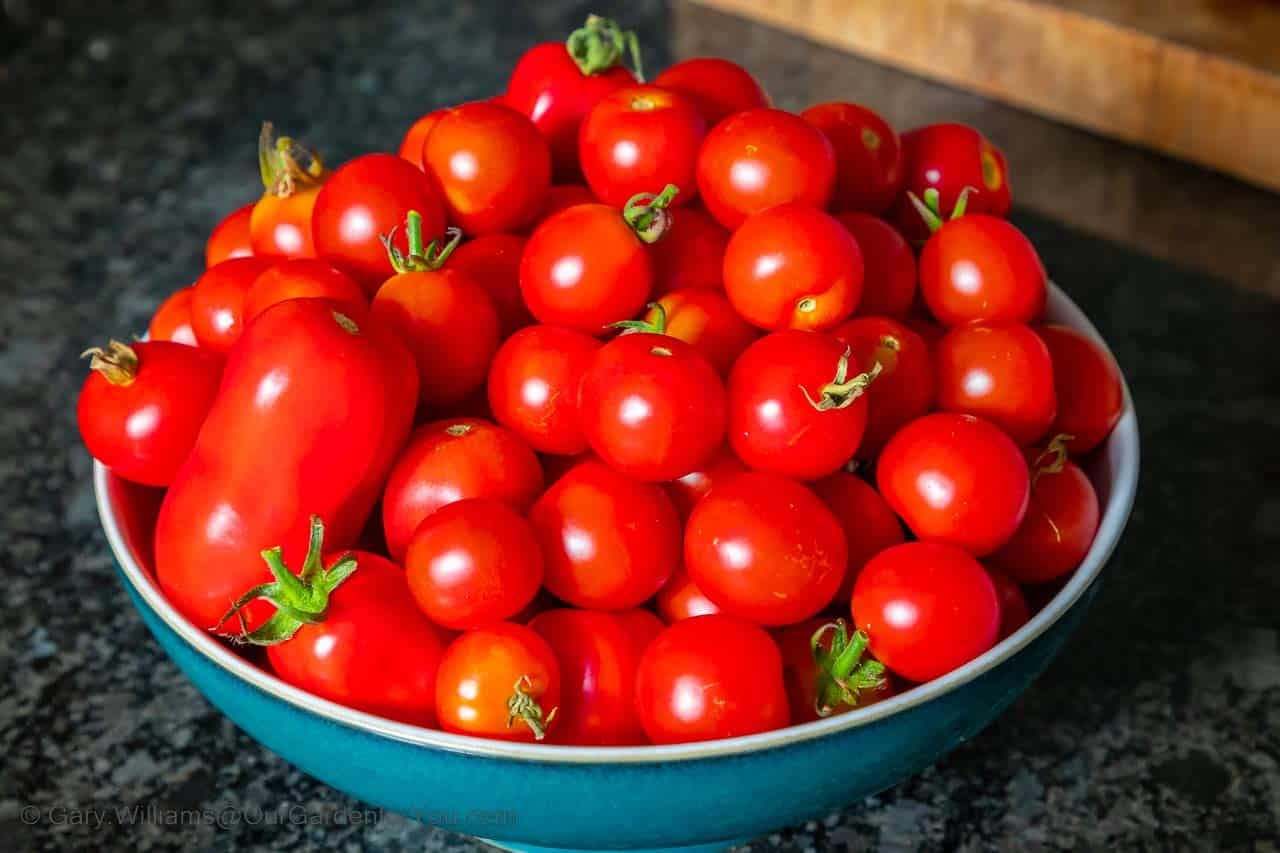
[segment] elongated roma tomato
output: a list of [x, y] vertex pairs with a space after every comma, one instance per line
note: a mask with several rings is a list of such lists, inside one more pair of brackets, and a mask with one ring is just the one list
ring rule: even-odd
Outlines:
[[222, 219], [210, 234], [206, 244], [205, 253], [206, 268], [230, 258], [252, 255], [253, 251], [250, 230], [250, 225], [255, 203], [251, 202], [235, 210]]
[[729, 115], [753, 109], [771, 107], [771, 101], [766, 91], [752, 75], [740, 66], [725, 59], [710, 57], [701, 57], [685, 60], [669, 67], [654, 79], [653, 85], [679, 93], [693, 102], [705, 118], [710, 128]]
[[[224, 626], [229, 602], [272, 577], [260, 554], [264, 549], [281, 546], [286, 564], [301, 565], [307, 550], [312, 515], [324, 520], [329, 543], [336, 551], [356, 543], [397, 451], [408, 434], [417, 398], [416, 374], [409, 354], [393, 335], [372, 322], [356, 323], [324, 299], [299, 299], [274, 305], [252, 323], [228, 360], [220, 389], [194, 448], [169, 488], [157, 521], [155, 541], [157, 580], [171, 603], [197, 627], [236, 629], [234, 620]], [[242, 610], [250, 631], [268, 616], [267, 603], [255, 600]]]
[[316, 253], [312, 228], [312, 215], [319, 191], [328, 174], [317, 152], [300, 145], [288, 137], [275, 137], [271, 123], [267, 122], [263, 126], [259, 141], [259, 158], [264, 194], [254, 206], [250, 220], [250, 238], [253, 255], [296, 257], [313, 257]]
[[154, 341], [170, 341], [191, 346], [199, 346], [191, 321], [191, 305], [195, 287], [189, 286], [175, 291], [160, 304], [150, 322], [148, 329], [148, 339]]

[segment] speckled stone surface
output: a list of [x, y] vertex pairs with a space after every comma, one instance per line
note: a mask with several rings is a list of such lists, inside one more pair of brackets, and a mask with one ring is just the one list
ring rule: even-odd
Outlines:
[[[84, 369], [75, 356], [86, 345], [141, 330], [157, 300], [199, 273], [204, 235], [223, 212], [255, 196], [253, 144], [262, 117], [320, 145], [335, 162], [369, 148], [392, 148], [411, 119], [430, 108], [493, 93], [525, 44], [564, 32], [587, 8], [564, 1], [537, 4], [246, 2], [152, 4], [7, 0], [0, 5], [0, 600], [0, 846], [7, 850], [470, 850], [474, 841], [390, 815], [357, 824], [347, 818], [359, 804], [303, 775], [247, 738], [207, 704], [164, 657], [125, 598], [96, 522], [86, 455], [77, 442], [73, 403]], [[1093, 611], [1056, 664], [990, 729], [920, 776], [833, 816], [752, 842], [752, 850], [1274, 850], [1280, 827], [1280, 435], [1280, 307], [1263, 296], [1022, 215], [1049, 268], [1111, 339], [1136, 397], [1145, 443], [1138, 507]], [[664, 7], [647, 1], [627, 6], [655, 67], [669, 61], [672, 19]], [[809, 81], [780, 74], [759, 36], [747, 55], [786, 106], [808, 100]], [[167, 809], [206, 809], [227, 825], [168, 826], [153, 816]], [[1183, 216], [1212, 215], [1212, 197]]]

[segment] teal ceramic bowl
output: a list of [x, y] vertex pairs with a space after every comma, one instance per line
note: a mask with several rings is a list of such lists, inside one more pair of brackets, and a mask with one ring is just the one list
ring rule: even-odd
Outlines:
[[[1083, 564], [1060, 591], [1028, 624], [980, 657], [941, 678], [874, 705], [845, 714], [758, 735], [702, 743], [657, 747], [593, 748], [510, 743], [470, 738], [394, 722], [325, 701], [279, 681], [183, 619], [158, 591], [150, 569], [150, 533], [157, 507], [156, 493], [118, 480], [100, 465], [95, 467], [95, 485], [102, 524], [125, 586], [142, 617], [165, 651], [212, 703], [259, 742], [318, 779], [369, 804], [480, 837], [512, 849], [636, 850], [678, 848], [715, 849], [835, 810], [910, 777], [985, 727], [1042, 672], [1081, 621], [1096, 592], [1103, 568], [1121, 536], [1135, 496], [1139, 462], [1138, 424], [1126, 389], [1126, 411], [1109, 440], [1091, 458], [1087, 470], [1099, 493], [1103, 511], [1099, 533]], [[1055, 287], [1051, 290], [1048, 317], [1101, 340], [1088, 319]]]

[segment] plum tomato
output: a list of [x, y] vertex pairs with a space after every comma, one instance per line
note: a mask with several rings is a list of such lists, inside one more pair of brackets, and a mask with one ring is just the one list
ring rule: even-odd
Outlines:
[[404, 224], [409, 211], [417, 211], [422, 218], [422, 231], [428, 240], [441, 237], [445, 230], [445, 209], [438, 190], [432, 184], [432, 179], [420, 169], [395, 155], [375, 153], [357, 157], [335, 170], [322, 187], [316, 199], [312, 219], [316, 253], [356, 280], [371, 297], [382, 283], [395, 273], [382, 237], [387, 236], [402, 254], [410, 254]]
[[1028, 467], [1016, 443], [997, 427], [974, 416], [935, 412], [908, 423], [891, 438], [879, 457], [876, 470], [878, 491], [919, 539], [954, 545], [978, 557], [990, 554], [1011, 539], [1027, 511], [1030, 488]]
[[1066, 447], [1072, 455], [1082, 455], [1092, 450], [1104, 441], [1120, 419], [1124, 406], [1123, 378], [1111, 355], [1085, 335], [1064, 326], [1046, 325], [1035, 329], [1048, 348], [1053, 364], [1054, 384], [1058, 402], [1057, 415], [1052, 427], [1052, 433], [1071, 435]]
[[793, 330], [769, 334], [747, 348], [735, 364], [728, 379], [728, 443], [747, 467], [805, 480], [817, 479], [839, 470], [857, 453], [866, 426], [868, 409], [865, 391], [877, 379], [874, 373], [851, 372], [847, 347], [831, 336], [815, 332]]
[[556, 326], [534, 325], [516, 332], [499, 348], [490, 365], [487, 385], [490, 408], [498, 421], [521, 437], [538, 452], [571, 456], [587, 450], [588, 442], [582, 430], [579, 413], [578, 391], [582, 375], [602, 344], [599, 340], [576, 330]]
[[490, 422], [475, 418], [454, 418], [429, 423], [417, 429], [410, 437], [396, 461], [386, 482], [382, 503], [383, 524], [388, 550], [394, 560], [403, 561], [413, 533], [424, 519], [444, 506], [466, 498], [494, 498], [519, 511], [527, 509], [542, 490], [543, 476], [537, 457], [517, 435]]
[[1028, 450], [1027, 458], [1032, 470], [1030, 504], [1021, 525], [1011, 539], [988, 559], [991, 564], [1002, 569], [1019, 583], [1038, 584], [1062, 577], [1074, 571], [1083, 560], [1092, 544], [1099, 525], [1099, 503], [1093, 486], [1081, 469], [1066, 457], [1070, 436], [1060, 435], [1053, 439], [1043, 451]]
[[742, 67], [723, 58], [701, 57], [682, 61], [666, 69], [655, 78], [652, 85], [679, 93], [694, 103], [705, 119], [709, 128], [729, 115], [757, 108], [767, 108], [771, 106], [770, 98], [758, 81]]
[[891, 126], [879, 115], [865, 106], [846, 102], [832, 102], [812, 106], [800, 113], [800, 117], [816, 127], [826, 135], [834, 149], [837, 169], [835, 190], [832, 195], [832, 208], [841, 211], [861, 211], [872, 214], [882, 214], [891, 206], [901, 192], [905, 178], [901, 141]]
[[916, 294], [917, 269], [915, 256], [909, 244], [891, 224], [875, 216], [859, 212], [844, 212], [834, 216], [850, 233], [857, 243], [863, 259], [864, 273], [862, 298], [858, 307], [859, 314], [905, 318], [911, 310]]
[[1029, 239], [1013, 225], [997, 217], [972, 212], [942, 223], [925, 244], [918, 263], [920, 292], [930, 311], [942, 325], [950, 327], [972, 323], [1034, 322], [1043, 313], [1047, 291], [1046, 274], [1039, 257]]
[[549, 188], [540, 220], [548, 218], [562, 210], [581, 204], [592, 204], [599, 203], [599, 199], [585, 186], [580, 184], [557, 184]]
[[593, 356], [582, 376], [579, 389], [579, 419], [589, 444], [600, 458], [630, 478], [651, 481], [668, 481], [687, 474], [701, 467], [725, 439], [726, 405], [724, 386], [714, 368], [693, 346], [668, 335], [632, 331], [607, 343]]
[[289, 137], [275, 137], [271, 123], [263, 124], [259, 140], [259, 163], [265, 193], [254, 206], [250, 219], [250, 238], [253, 255], [296, 257], [314, 257], [316, 253], [312, 224], [314, 207], [321, 187], [329, 175], [317, 153], [299, 144]]
[[579, 163], [588, 185], [601, 202], [620, 209], [634, 196], [671, 183], [680, 190], [672, 204], [679, 205], [691, 202], [696, 195], [695, 164], [699, 147], [707, 130], [706, 122], [693, 103], [678, 94], [653, 86], [634, 86], [612, 92], [597, 103], [582, 123], [579, 138]]
[[651, 306], [642, 323], [661, 333], [688, 343], [704, 357], [720, 375], [725, 376], [741, 353], [760, 336], [760, 332], [737, 314], [722, 292], [705, 288], [688, 288], [667, 293]]
[[534, 320], [523, 302], [519, 287], [519, 264], [527, 238], [512, 234], [486, 234], [464, 242], [454, 250], [449, 259], [450, 268], [470, 278], [485, 289], [498, 313], [503, 341], [519, 329], [531, 324]]
[[730, 238], [724, 255], [723, 280], [730, 303], [746, 320], [764, 329], [829, 329], [849, 317], [859, 305], [863, 290], [864, 267], [862, 254], [854, 237], [834, 218], [820, 210], [802, 203], [784, 203], [748, 217]]
[[716, 125], [707, 135], [699, 152], [697, 163], [697, 183], [703, 203], [712, 216], [730, 230], [737, 229], [748, 216], [787, 202], [798, 202], [817, 208], [825, 207], [833, 190], [836, 167], [835, 155], [830, 143], [822, 132], [797, 116], [780, 110], [760, 108], [738, 113]]
[[929, 349], [921, 337], [905, 325], [887, 317], [860, 315], [833, 329], [831, 334], [851, 350], [851, 363], [855, 369], [867, 372], [880, 364], [880, 373], [867, 389], [868, 421], [858, 455], [865, 460], [874, 457], [894, 433], [904, 424], [929, 412], [934, 400], [934, 371]]
[[152, 341], [170, 341], [191, 346], [199, 346], [191, 321], [191, 308], [194, 286], [189, 286], [177, 290], [160, 303], [150, 322], [148, 329], [148, 339]]
[[703, 741], [754, 734], [784, 727], [789, 723], [788, 701], [784, 684], [781, 654], [772, 638], [763, 629], [743, 620], [723, 614], [708, 614], [678, 621], [664, 629], [646, 648], [639, 663], [636, 681], [636, 703], [641, 725], [652, 744], [664, 744]]
[[894, 696], [894, 688], [881, 663], [865, 655], [869, 639], [864, 632], [850, 630], [845, 620], [816, 617], [778, 630], [774, 633], [782, 658], [793, 724], [807, 722], [873, 704]]
[[646, 743], [635, 706], [635, 681], [641, 655], [649, 642], [663, 630], [663, 624], [650, 612], [637, 609], [612, 613], [564, 608], [542, 611], [527, 624], [551, 646], [559, 664], [561, 679], [560, 709], [549, 739], [555, 743], [592, 746], [633, 745]]
[[445, 112], [445, 110], [434, 110], [422, 116], [411, 125], [403, 138], [398, 153], [400, 157], [426, 171], [425, 161], [423, 156], [425, 143], [432, 130]]
[[917, 128], [901, 135], [904, 170], [904, 193], [898, 199], [889, 216], [908, 239], [921, 240], [928, 236], [928, 228], [906, 196], [908, 191], [922, 198], [927, 190], [937, 190], [942, 211], [951, 211], [966, 186], [975, 190], [967, 201], [970, 210], [1003, 218], [1009, 213], [1011, 197], [1007, 166], [1003, 153], [976, 130], [962, 124], [944, 123]]
[[191, 300], [191, 325], [200, 346], [219, 353], [227, 353], [239, 339], [245, 327], [244, 307], [248, 291], [259, 276], [273, 266], [276, 261], [265, 257], [255, 256], [228, 259], [207, 269], [195, 283]]
[[90, 373], [82, 387], [76, 412], [81, 436], [92, 456], [124, 479], [150, 486], [168, 486], [189, 454], [217, 392], [223, 367], [222, 359], [210, 351], [169, 341], [137, 342], [131, 345], [112, 340], [107, 347], [87, 350], [83, 355], [91, 356]]
[[205, 249], [205, 257], [206, 267], [210, 267], [226, 259], [253, 255], [253, 248], [250, 233], [250, 224], [255, 204], [251, 202], [236, 209], [221, 220], [209, 235]]
[[449, 732], [512, 741], [542, 740], [556, 721], [560, 698], [560, 670], [554, 652], [543, 638], [528, 627], [508, 622], [498, 622], [463, 633], [446, 648], [441, 658], [436, 681], [436, 716], [441, 728]]
[[686, 571], [682, 568], [677, 570], [658, 592], [654, 600], [654, 605], [662, 619], [668, 624], [696, 616], [720, 612], [720, 608], [705, 595], [689, 577]]
[[894, 673], [914, 682], [925, 682], [948, 673], [992, 648], [998, 636], [1001, 614], [995, 586], [986, 570], [968, 553], [951, 545], [929, 542], [908, 542], [883, 551], [864, 566], [854, 586], [851, 611], [854, 625], [869, 636], [871, 653]]
[[314, 258], [294, 258], [280, 261], [257, 277], [246, 293], [243, 314], [246, 324], [274, 304], [295, 298], [325, 298], [340, 305], [343, 311], [358, 317], [364, 316], [368, 308], [368, 299], [355, 281], [325, 261]]
[[953, 328], [939, 342], [933, 353], [938, 407], [942, 411], [965, 413], [981, 417], [1000, 427], [1021, 446], [1027, 446], [1043, 437], [1053, 421], [1056, 411], [1053, 368], [1047, 347], [1031, 329], [1023, 324], [1012, 323], [1001, 325], [972, 325]]
[[655, 270], [654, 296], [661, 296], [674, 291], [692, 288], [723, 290], [723, 256], [731, 234], [701, 209], [685, 208], [678, 212], [677, 221], [663, 238], [649, 247]]
[[413, 533], [405, 558], [405, 570], [409, 588], [419, 608], [435, 623], [454, 630], [465, 630], [516, 616], [533, 600], [541, 585], [544, 570], [539, 544], [528, 521], [504, 502], [494, 498], [468, 498], [451, 503], [426, 516]]
[[902, 525], [887, 503], [873, 487], [859, 477], [841, 470], [812, 484], [812, 489], [832, 513], [845, 533], [848, 559], [841, 586], [834, 600], [842, 608], [848, 604], [856, 578], [863, 565], [880, 552], [904, 541]]
[[684, 547], [685, 567], [694, 583], [725, 612], [768, 626], [789, 624], [815, 615], [832, 601], [847, 567], [847, 548], [843, 530], [832, 513], [813, 492], [792, 480], [773, 474], [750, 472], [732, 478], [716, 487], [694, 506], [686, 527]]
[[748, 470], [726, 446], [721, 446], [699, 469], [674, 480], [666, 484], [666, 489], [680, 517], [686, 521], [695, 504], [709, 492], [715, 483], [725, 482], [730, 478]]
[[576, 607], [613, 610], [639, 606], [661, 588], [679, 564], [681, 524], [662, 486], [633, 480], [594, 459], [589, 459], [572, 468], [546, 490], [528, 513], [541, 543], [545, 560], [545, 587], [558, 598]]
[[622, 30], [612, 21], [591, 15], [583, 27], [571, 34], [565, 43], [542, 43], [527, 50], [516, 64], [508, 81], [503, 103], [529, 117], [547, 139], [553, 159], [555, 177], [560, 181], [570, 181], [580, 175], [577, 158], [580, 125], [595, 104], [612, 91], [636, 84], [636, 77], [622, 65], [629, 52], [633, 64], [639, 59], [634, 33]]
[[426, 141], [422, 160], [443, 196], [450, 224], [457, 226], [470, 236], [518, 230], [528, 225], [541, 213], [550, 184], [551, 160], [547, 142], [528, 118], [510, 107], [484, 102], [474, 102], [444, 111]]
[[1025, 596], [1019, 584], [1002, 571], [987, 567], [988, 574], [995, 588], [1000, 609], [1000, 624], [997, 641], [1002, 640], [1011, 635], [1028, 622], [1030, 618], [1030, 610]]

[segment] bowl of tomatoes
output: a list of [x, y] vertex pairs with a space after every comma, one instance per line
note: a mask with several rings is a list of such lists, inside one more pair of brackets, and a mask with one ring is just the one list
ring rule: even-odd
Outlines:
[[749, 72], [722, 59], [689, 60], [643, 84], [634, 35], [594, 16], [565, 42], [532, 47], [500, 97], [428, 113], [411, 126], [397, 154], [364, 154], [331, 171], [315, 152], [265, 126], [259, 144], [263, 198], [227, 217], [208, 239], [204, 274], [160, 304], [145, 339], [95, 348], [77, 408], [104, 531], [131, 599], [160, 645], [209, 700], [255, 739], [315, 777], [366, 802], [519, 849], [715, 849], [837, 808], [909, 777], [982, 729], [1042, 672], [1084, 616], [1135, 500], [1139, 455], [1136, 415], [1114, 358], [1088, 319], [1049, 279], [1032, 243], [1008, 220], [1009, 180], [1001, 152], [974, 129], [945, 123], [898, 134], [866, 106], [833, 102], [795, 114], [775, 109]]

